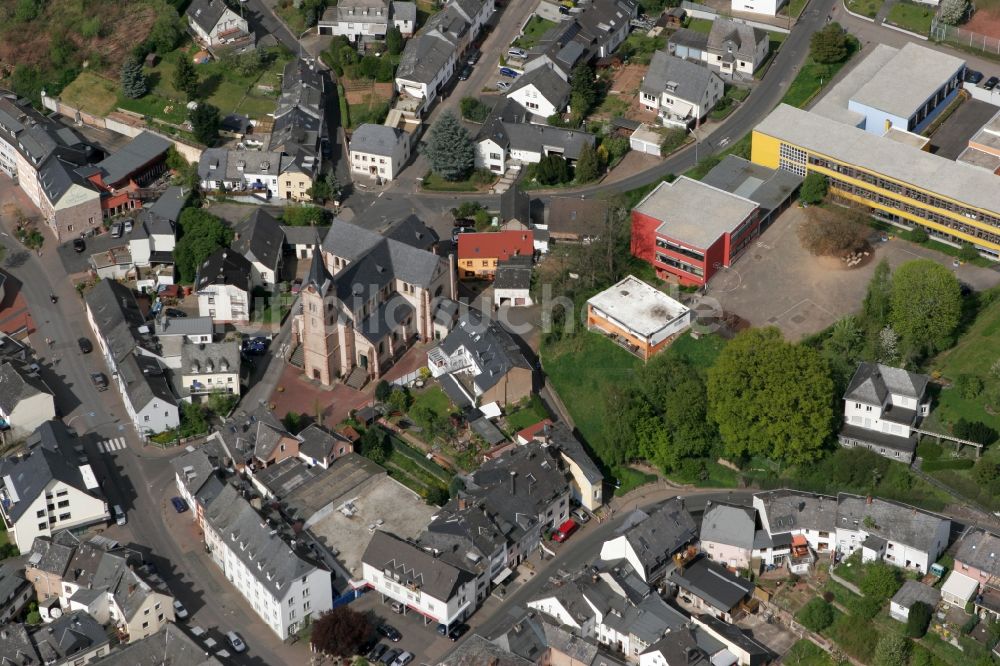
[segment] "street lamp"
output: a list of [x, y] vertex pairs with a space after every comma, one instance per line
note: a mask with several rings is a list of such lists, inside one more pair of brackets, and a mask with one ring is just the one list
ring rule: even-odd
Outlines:
[[699, 143], [698, 136], [696, 132], [698, 127], [697, 122], [695, 128], [688, 128], [687, 131], [691, 134], [695, 141], [696, 166], [699, 162], [698, 153], [698, 147]]

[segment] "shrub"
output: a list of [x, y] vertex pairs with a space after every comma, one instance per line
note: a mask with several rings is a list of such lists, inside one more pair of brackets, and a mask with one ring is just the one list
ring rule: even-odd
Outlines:
[[805, 178], [800, 188], [800, 192], [799, 197], [801, 202], [808, 205], [818, 204], [826, 197], [828, 189], [828, 182], [826, 177], [822, 174], [814, 172], [810, 172]]
[[974, 465], [974, 461], [967, 458], [950, 459], [926, 461], [922, 464], [922, 469], [927, 472], [946, 470], [960, 470], [971, 469]]
[[915, 227], [911, 230], [910, 230], [904, 234], [907, 239], [915, 243], [922, 244], [929, 241], [929, 236], [925, 230], [921, 227]]
[[834, 620], [834, 610], [830, 603], [821, 598], [816, 597], [809, 601], [796, 615], [796, 619], [804, 626], [814, 632], [819, 632], [830, 626]]
[[932, 441], [925, 441], [920, 443], [917, 453], [925, 462], [939, 460], [943, 452], [942, 446]]
[[866, 564], [866, 570], [859, 586], [863, 594], [867, 597], [884, 601], [892, 597], [899, 588], [901, 583], [898, 569], [884, 562], [879, 561]]
[[958, 376], [955, 382], [955, 388], [959, 393], [963, 399], [975, 399], [981, 394], [984, 388], [984, 383], [982, 379], [975, 375], [963, 374]]
[[979, 421], [968, 421], [964, 418], [960, 418], [953, 427], [953, 431], [956, 436], [963, 439], [970, 440], [985, 445], [991, 444], [997, 439], [998, 435], [994, 429]]
[[928, 604], [918, 601], [913, 604], [909, 611], [906, 626], [905, 635], [911, 638], [922, 638], [926, 632], [932, 616], [932, 610]]
[[460, 102], [460, 113], [463, 118], [470, 121], [480, 123], [484, 122], [488, 116], [490, 111], [489, 107], [478, 99], [473, 97], [464, 97]]

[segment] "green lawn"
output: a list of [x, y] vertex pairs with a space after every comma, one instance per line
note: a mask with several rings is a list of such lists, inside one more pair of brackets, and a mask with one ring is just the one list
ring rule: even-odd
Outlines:
[[626, 39], [618, 49], [616, 53], [636, 64], [649, 64], [653, 53], [658, 50], [666, 48], [667, 38], [666, 34], [661, 34], [654, 37], [649, 37], [643, 33], [638, 31], [633, 31]]
[[821, 648], [807, 639], [801, 639], [792, 646], [782, 659], [782, 663], [788, 666], [835, 666], [836, 662]]
[[655, 482], [657, 478], [655, 475], [648, 474], [631, 467], [624, 466], [615, 468], [612, 471], [613, 478], [617, 479], [620, 483], [619, 487], [615, 489], [614, 493], [617, 497], [624, 495], [638, 487], [650, 483]]
[[846, 0], [846, 7], [851, 11], [857, 14], [871, 18], [875, 18], [884, 3], [884, 0]]
[[[804, 108], [822, 89], [850, 59], [850, 55], [845, 61], [831, 65], [818, 64], [808, 57], [798, 74], [792, 82], [781, 102], [800, 108]], [[852, 55], [857, 50], [855, 41], [855, 47], [852, 51]]]
[[459, 181], [447, 181], [438, 174], [434, 172], [428, 172], [422, 182], [423, 189], [432, 191], [455, 192], [474, 192], [480, 189], [480, 185], [473, 181], [474, 175], [467, 180]]
[[435, 386], [431, 386], [424, 389], [412, 391], [413, 403], [410, 409], [412, 411], [419, 407], [425, 407], [437, 414], [446, 415], [451, 412], [452, 403], [443, 390]]
[[549, 417], [540, 399], [534, 394], [531, 399], [527, 404], [513, 412], [506, 417], [506, 421], [509, 429], [514, 433], [522, 429], [535, 424]]
[[442, 468], [427, 459], [422, 453], [411, 447], [398, 437], [391, 436], [392, 450], [385, 463], [385, 467], [389, 470], [391, 476], [421, 496], [425, 498], [433, 488], [447, 488], [452, 476]]
[[799, 17], [809, 0], [790, 0], [786, 8], [787, 14], [793, 18]]
[[714, 362], [726, 344], [726, 340], [716, 335], [705, 335], [698, 339], [693, 338], [690, 334], [685, 334], [679, 338], [663, 353], [674, 356], [688, 362], [695, 367], [705, 369], [709, 368]]
[[707, 459], [703, 461], [704, 467], [704, 472], [692, 473], [686, 470], [678, 470], [669, 474], [668, 478], [676, 483], [692, 485], [696, 487], [719, 488], [734, 488], [738, 486], [740, 481], [740, 473], [713, 460]]
[[706, 34], [710, 33], [713, 22], [707, 19], [691, 18], [686, 27], [692, 31]]
[[935, 13], [934, 9], [926, 5], [922, 5], [901, 0], [891, 7], [887, 18], [887, 22], [920, 35], [929, 35], [931, 23]]
[[528, 21], [523, 30], [522, 35], [515, 40], [511, 45], [525, 49], [529, 49], [533, 47], [545, 32], [556, 25], [554, 22], [547, 20], [535, 15]]

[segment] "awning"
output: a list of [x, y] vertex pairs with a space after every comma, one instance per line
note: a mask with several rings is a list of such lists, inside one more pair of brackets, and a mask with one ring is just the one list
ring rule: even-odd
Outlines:
[[800, 534], [792, 535], [792, 546], [806, 546], [807, 542], [806, 537]]
[[506, 566], [492, 581], [494, 585], [498, 585], [502, 583], [512, 575], [513, 573], [512, 569]]

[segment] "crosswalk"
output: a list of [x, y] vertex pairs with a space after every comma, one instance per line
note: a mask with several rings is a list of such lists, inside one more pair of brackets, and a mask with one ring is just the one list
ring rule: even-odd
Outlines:
[[127, 448], [125, 438], [121, 437], [105, 440], [98, 443], [98, 448], [101, 453], [109, 453]]

